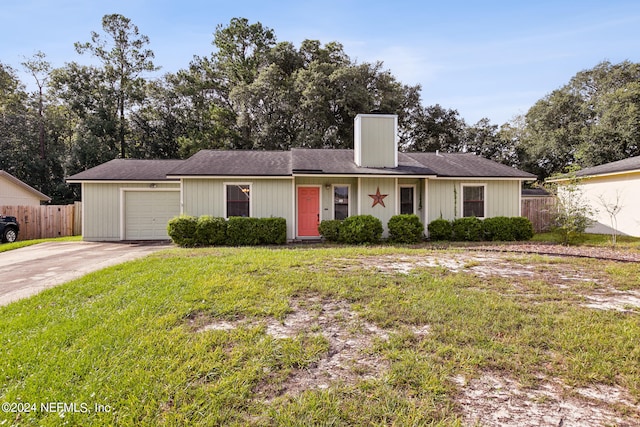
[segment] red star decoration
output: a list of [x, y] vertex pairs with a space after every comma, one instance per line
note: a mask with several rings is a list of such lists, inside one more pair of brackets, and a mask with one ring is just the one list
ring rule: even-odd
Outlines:
[[388, 196], [388, 194], [381, 194], [378, 186], [376, 193], [377, 194], [372, 194], [368, 195], [373, 199], [373, 202], [372, 207], [374, 207], [378, 204], [382, 205], [382, 207], [386, 207], [384, 201], [382, 200]]

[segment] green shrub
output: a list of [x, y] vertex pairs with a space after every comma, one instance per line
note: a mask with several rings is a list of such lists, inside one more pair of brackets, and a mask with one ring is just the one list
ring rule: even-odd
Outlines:
[[531, 222], [528, 218], [522, 217], [514, 217], [510, 218], [514, 235], [514, 239], [520, 241], [528, 240], [532, 239], [534, 235], [534, 231], [533, 226]]
[[450, 221], [443, 219], [437, 219], [428, 224], [429, 239], [433, 241], [446, 241], [451, 240], [452, 236], [452, 225]]
[[333, 242], [339, 242], [339, 231], [342, 221], [343, 220], [323, 220], [320, 224], [318, 228], [320, 234], [326, 241]]
[[452, 228], [453, 240], [458, 241], [478, 241], [482, 240], [483, 234], [483, 230], [482, 221], [475, 217], [467, 217], [463, 218], [459, 218], [453, 221]]
[[286, 242], [286, 220], [283, 218], [260, 218], [238, 217], [230, 217], [227, 222], [227, 244], [233, 246], [261, 245], [270, 244], [282, 244]]
[[351, 244], [376, 243], [380, 241], [383, 230], [381, 221], [377, 218], [371, 215], [358, 215], [354, 216], [351, 216], [342, 221], [342, 223], [339, 228], [339, 238], [340, 242]]
[[422, 240], [424, 232], [424, 226], [417, 215], [413, 214], [402, 214], [400, 215], [396, 215], [391, 217], [388, 223], [389, 237], [390, 241], [397, 243], [417, 243]]
[[220, 217], [214, 217], [207, 215], [203, 215], [198, 218], [195, 233], [195, 241], [197, 246], [203, 246], [224, 245], [226, 242], [226, 237], [227, 223], [225, 219]]
[[287, 232], [286, 219], [278, 217], [271, 217], [269, 218], [259, 218], [257, 226], [259, 244], [267, 245], [278, 244], [286, 244], [286, 236]]
[[486, 218], [482, 222], [484, 234], [484, 239], [492, 241], [511, 241], [516, 240], [511, 218], [502, 216], [498, 217]]
[[197, 242], [196, 241], [197, 218], [192, 216], [183, 216], [185, 215], [173, 218], [168, 222], [167, 231], [173, 242], [180, 246], [187, 247], [191, 247], [196, 246]]

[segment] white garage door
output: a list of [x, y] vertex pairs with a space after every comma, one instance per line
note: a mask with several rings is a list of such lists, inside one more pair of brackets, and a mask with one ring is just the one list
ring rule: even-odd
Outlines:
[[167, 228], [167, 224], [170, 219], [180, 214], [180, 195], [179, 191], [125, 191], [125, 240], [168, 240]]

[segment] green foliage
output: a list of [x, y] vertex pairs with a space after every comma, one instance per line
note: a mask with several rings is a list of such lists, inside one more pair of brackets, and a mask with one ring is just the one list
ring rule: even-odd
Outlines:
[[187, 247], [192, 247], [197, 245], [196, 236], [196, 232], [198, 224], [198, 220], [196, 217], [183, 215], [178, 217], [173, 218], [168, 222], [167, 231], [173, 242], [180, 246]]
[[339, 242], [339, 231], [342, 221], [343, 220], [322, 220], [318, 228], [320, 234], [326, 241], [331, 242]]
[[220, 217], [214, 217], [207, 215], [203, 215], [198, 218], [195, 234], [195, 239], [198, 246], [207, 246], [224, 245], [226, 242], [227, 223], [225, 219]]
[[491, 218], [487, 218], [482, 221], [484, 236], [484, 240], [495, 241], [508, 241], [519, 240], [517, 241], [529, 240], [533, 237], [534, 233], [532, 222], [528, 218], [520, 217], [493, 217]]
[[452, 224], [452, 239], [458, 241], [481, 241], [483, 237], [483, 232], [482, 221], [475, 217], [456, 218]]
[[258, 224], [259, 244], [264, 245], [273, 245], [271, 244], [280, 245], [286, 243], [286, 232], [287, 234], [286, 221], [284, 218], [276, 217], [272, 217], [268, 218], [259, 218]]
[[238, 217], [230, 217], [227, 222], [227, 239], [226, 244], [233, 246], [261, 245], [278, 244], [284, 244], [286, 241], [286, 220], [283, 218], [260, 218]]
[[380, 241], [383, 230], [382, 222], [377, 218], [371, 215], [357, 215], [355, 216], [351, 216], [342, 221], [342, 223], [339, 228], [339, 241], [343, 243], [354, 244], [377, 243]]
[[256, 218], [232, 217], [227, 220], [206, 215], [198, 218], [190, 216], [182, 216], [171, 219], [168, 224], [168, 234], [177, 245], [187, 247], [221, 245], [241, 246], [282, 244], [286, 243], [286, 220], [282, 218]]
[[585, 167], [593, 166], [640, 155], [640, 126], [640, 64], [627, 61], [616, 64], [604, 61], [593, 68], [579, 72], [565, 85], [546, 96], [529, 109], [526, 115], [525, 131], [522, 135], [520, 147], [524, 147], [521, 166], [527, 170], [538, 175], [541, 180], [558, 173], [562, 173], [566, 166], [576, 164]]
[[580, 243], [586, 230], [593, 222], [592, 216], [596, 213], [588, 201], [585, 197], [580, 186], [580, 179], [576, 177], [576, 172], [573, 170], [563, 177], [564, 180], [557, 183], [552, 183], [547, 186], [547, 190], [556, 196], [556, 203], [555, 210], [552, 217], [552, 230], [559, 238], [563, 245], [574, 244]]
[[391, 217], [387, 225], [389, 232], [389, 241], [397, 243], [418, 243], [423, 239], [424, 231], [424, 226], [417, 215], [413, 214], [409, 215], [396, 215]]
[[514, 234], [514, 239], [518, 241], [524, 241], [531, 240], [535, 234], [534, 230], [533, 225], [529, 219], [524, 217], [511, 217], [510, 220], [511, 224], [511, 228]]
[[447, 241], [452, 239], [452, 225], [450, 221], [441, 218], [435, 220], [428, 224], [429, 239], [433, 241]]
[[511, 241], [516, 240], [511, 218], [501, 216], [499, 217], [495, 217], [487, 218], [482, 221], [483, 231], [485, 240], [494, 241]]

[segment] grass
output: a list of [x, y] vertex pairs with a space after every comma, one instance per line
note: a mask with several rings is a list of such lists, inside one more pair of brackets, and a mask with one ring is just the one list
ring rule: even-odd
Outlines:
[[[612, 247], [612, 239], [611, 235], [601, 234], [596, 234], [584, 233], [579, 240], [578, 245], [595, 246], [605, 246]], [[617, 242], [616, 247], [620, 248], [635, 249], [640, 249], [640, 238], [631, 236], [617, 236]], [[534, 242], [561, 243], [561, 239], [558, 235], [550, 232], [546, 233], [535, 234], [532, 240]]]
[[[579, 294], [562, 292], [542, 279], [519, 279], [522, 290], [513, 293], [513, 280], [483, 278], [436, 268], [417, 269], [408, 274], [382, 274], [359, 263], [361, 259], [392, 255], [426, 256], [429, 250], [387, 247], [173, 249], [97, 272], [0, 309], [0, 402], [36, 403], [37, 410], [29, 412], [0, 412], [0, 425], [136, 425], [462, 425], [455, 401], [458, 392], [452, 376], [475, 377], [486, 371], [499, 371], [532, 385], [543, 375], [577, 386], [608, 384], [626, 388], [636, 400], [640, 399], [640, 323], [637, 314], [587, 309], [576, 304]], [[345, 302], [358, 317], [390, 332], [387, 339], [376, 339], [366, 352], [386, 362], [376, 375], [333, 385], [325, 389], [311, 388], [292, 394], [264, 396], [259, 390], [277, 390], [293, 372], [311, 369], [331, 351], [327, 339], [313, 327], [290, 338], [275, 338], [267, 333], [264, 320], [285, 321], [293, 301], [312, 297]], [[640, 290], [629, 278], [640, 275], [639, 265], [598, 262], [598, 266], [581, 264], [632, 290]], [[43, 412], [40, 404], [47, 402], [86, 404], [87, 412]], [[196, 331], [193, 320], [238, 322], [236, 329]], [[423, 325], [430, 326], [428, 335], [418, 335], [410, 328]], [[545, 257], [531, 257], [523, 261], [535, 266], [545, 261]], [[309, 309], [317, 314], [319, 307], [310, 303]]]
[[82, 240], [82, 236], [70, 236], [68, 237], [55, 238], [39, 239], [34, 239], [30, 240], [18, 241], [12, 243], [8, 243], [0, 244], [0, 253], [3, 252], [21, 248], [45, 242], [56, 241], [54, 242], [74, 241], [78, 241]]

